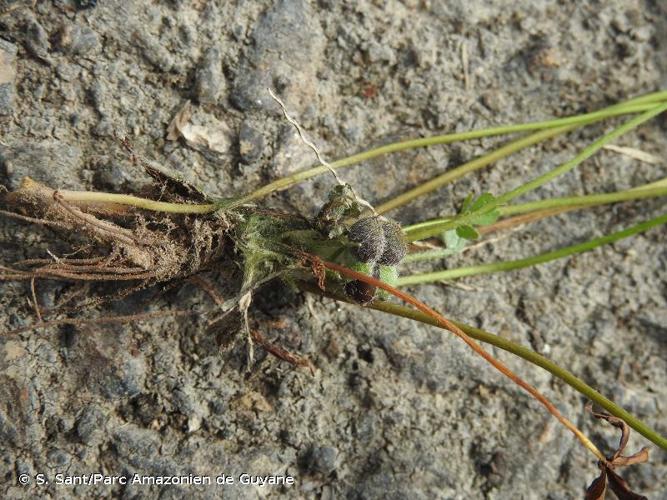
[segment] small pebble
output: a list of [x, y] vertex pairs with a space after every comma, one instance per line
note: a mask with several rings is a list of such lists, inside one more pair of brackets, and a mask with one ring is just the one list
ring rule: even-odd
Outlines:
[[8, 188], [13, 189], [18, 188], [23, 178], [27, 176], [51, 186], [55, 186], [65, 189], [81, 189], [82, 187], [78, 174], [81, 162], [81, 151], [78, 147], [55, 141], [46, 141], [40, 143], [28, 142], [7, 147], [0, 146], [0, 172], [5, 174]]
[[246, 122], [243, 122], [240, 128], [239, 135], [239, 153], [244, 163], [251, 163], [259, 159], [264, 151], [265, 143], [262, 134], [256, 129]]
[[81, 27], [77, 25], [64, 25], [59, 32], [56, 41], [56, 47], [65, 53], [79, 55], [84, 55], [99, 47], [99, 39], [97, 34], [89, 27]]
[[336, 464], [338, 456], [338, 451], [335, 447], [325, 446], [317, 446], [308, 450], [301, 460], [304, 469], [312, 473], [316, 473], [326, 475], [331, 474], [336, 468]]
[[281, 0], [276, 2], [261, 16], [252, 32], [253, 48], [248, 54], [247, 59], [242, 63], [235, 79], [230, 97], [231, 102], [239, 109], [245, 111], [255, 110], [278, 111], [280, 110], [267, 91], [267, 87], [274, 89], [289, 106], [292, 97], [298, 96], [298, 103], [305, 103], [315, 95], [316, 72], [320, 59], [320, 54], [324, 47], [321, 27], [317, 21], [310, 3], [304, 0]]
[[197, 72], [196, 81], [196, 90], [197, 100], [202, 104], [215, 104], [223, 92], [225, 82], [222, 70], [221, 52], [218, 48], [212, 47], [206, 51]]
[[97, 4], [97, 0], [76, 0], [76, 5], [79, 10], [82, 10], [94, 8]]
[[0, 39], [0, 116], [6, 116], [11, 114], [14, 104], [16, 91], [15, 87], [16, 69], [16, 63], [17, 47], [6, 40]]
[[146, 32], [138, 30], [134, 34], [134, 39], [145, 59], [154, 66], [154, 68], [165, 73], [171, 71], [174, 65], [174, 59], [170, 52], [167, 50], [158, 38]]
[[27, 49], [32, 55], [49, 64], [51, 64], [51, 62], [48, 54], [51, 47], [48, 34], [42, 25], [38, 21], [33, 19], [28, 24], [25, 29], [25, 45]]

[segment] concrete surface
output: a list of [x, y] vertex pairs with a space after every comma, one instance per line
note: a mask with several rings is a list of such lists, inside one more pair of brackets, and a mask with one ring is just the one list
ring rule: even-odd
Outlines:
[[[172, 168], [214, 196], [231, 196], [315, 163], [264, 88], [274, 87], [328, 159], [333, 159], [395, 139], [573, 114], [667, 85], [667, 11], [661, 2], [636, 0], [562, 2], [481, 0], [330, 1], [36, 1], [0, 1], [0, 180], [10, 188], [28, 174], [54, 187], [120, 191], [133, 189], [144, 178], [114, 137], [128, 135], [138, 154]], [[117, 496], [124, 498], [281, 498], [579, 498], [598, 470], [591, 457], [545, 411], [458, 342], [434, 329], [296, 293], [273, 283], [255, 301], [252, 320], [270, 338], [309, 357], [318, 368], [314, 376], [258, 352], [252, 371], [246, 375], [243, 346], [224, 351], [200, 319], [165, 318], [128, 325], [53, 328], [0, 339], [0, 493], [4, 498]], [[663, 228], [581, 256], [519, 272], [464, 280], [461, 286], [423, 286], [412, 291], [447, 315], [529, 345], [580, 376], [661, 432], [667, 435], [667, 234]], [[654, 201], [567, 215], [541, 222], [475, 252], [447, 261], [446, 266], [532, 255], [624, 227], [664, 210], [664, 202]], [[597, 126], [515, 156], [392, 214], [404, 224], [449, 212], [471, 191], [500, 193], [566, 160], [605, 129]], [[341, 173], [365, 198], [378, 203], [495, 145], [495, 139], [394, 155]], [[650, 165], [607, 151], [526, 199], [622, 189], [665, 176], [667, 164]], [[614, 430], [594, 422], [584, 411], [584, 399], [549, 375], [503, 353], [495, 353], [546, 394], [608, 452], [618, 440]], [[232, 475], [235, 486], [55, 485], [55, 474]], [[144, 292], [136, 299], [95, 311], [91, 315], [212, 306], [204, 291], [185, 285], [168, 293]], [[2, 220], [0, 258], [4, 263], [62, 248], [51, 233]], [[168, 124], [188, 99], [204, 124], [219, 123], [218, 151], [166, 139]], [[667, 498], [667, 454], [651, 445], [651, 462], [623, 472], [632, 485], [651, 498]], [[26, 284], [0, 283], [0, 324], [5, 330], [34, 322]], [[265, 201], [267, 205], [314, 215], [333, 181], [323, 177]], [[664, 118], [618, 141], [666, 158]], [[241, 474], [293, 476], [294, 486], [243, 486]], [[58, 302], [67, 287], [55, 282], [38, 282], [38, 298], [44, 307]], [[633, 452], [649, 442], [634, 433], [629, 447]], [[32, 486], [18, 485], [18, 474], [29, 474]], [[36, 474], [44, 474], [51, 484], [36, 486]]]

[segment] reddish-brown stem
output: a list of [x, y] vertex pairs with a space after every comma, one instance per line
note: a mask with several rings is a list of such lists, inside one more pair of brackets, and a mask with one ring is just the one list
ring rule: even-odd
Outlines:
[[37, 297], [35, 286], [35, 277], [33, 277], [30, 282], [31, 293], [32, 297], [32, 304], [35, 310], [36, 315], [39, 322], [43, 321]]
[[489, 233], [508, 229], [538, 221], [544, 218], [556, 215], [578, 209], [579, 207], [560, 207], [541, 210], [536, 212], [519, 215], [502, 220], [488, 226], [477, 227], [479, 233], [484, 235]]
[[458, 336], [476, 352], [499, 371], [522, 388], [538, 401], [560, 422], [574, 434], [576, 438], [600, 460], [606, 463], [606, 458], [594, 444], [542, 394], [535, 388], [523, 380], [500, 361], [496, 359], [457, 326], [436, 311], [412, 296], [380, 280], [332, 262], [324, 261], [315, 256], [310, 255], [310, 259], [331, 270], [339, 273], [349, 278], [359, 280], [381, 289], [410, 304], [435, 320], [444, 328]]
[[251, 330], [251, 338], [266, 351], [275, 357], [296, 366], [303, 367], [307, 367], [310, 371], [312, 376], [314, 374], [314, 367], [309, 359], [295, 354], [276, 344], [272, 343], [267, 339], [257, 330]]
[[213, 284], [208, 280], [198, 275], [193, 275], [187, 279], [203, 290], [208, 294], [218, 307], [223, 308], [225, 300], [220, 294]]

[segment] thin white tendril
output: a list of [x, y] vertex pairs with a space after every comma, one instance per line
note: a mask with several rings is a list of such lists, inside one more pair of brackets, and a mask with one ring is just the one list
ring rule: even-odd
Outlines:
[[[296, 129], [302, 142], [308, 146], [315, 154], [320, 164], [328, 169], [335, 178], [339, 185], [347, 185], [339, 176], [333, 167], [323, 158], [318, 149], [306, 136], [302, 128], [298, 122], [288, 114], [286, 107], [282, 100], [275, 94], [271, 88], [268, 88], [268, 91], [272, 97], [280, 107], [286, 120], [293, 125]], [[357, 195], [352, 186], [348, 184], [353, 195], [356, 201], [370, 209], [374, 215], [378, 215], [373, 206], [368, 202]]]
[[254, 358], [254, 344], [250, 330], [248, 313], [252, 298], [252, 292], [249, 291], [240, 298], [238, 305], [239, 309], [243, 316], [244, 328], [247, 338], [248, 349], [247, 370], [250, 371]]

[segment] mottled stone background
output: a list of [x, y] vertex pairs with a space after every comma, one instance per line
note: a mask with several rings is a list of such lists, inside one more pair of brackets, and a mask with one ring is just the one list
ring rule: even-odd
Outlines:
[[[396, 139], [552, 117], [595, 109], [614, 101], [667, 86], [667, 10], [660, 0], [556, 1], [541, 0], [267, 1], [1, 0], [0, 9], [0, 182], [13, 189], [28, 174], [54, 187], [122, 191], [132, 190], [144, 179], [114, 136], [128, 136], [139, 154], [176, 170], [214, 196], [242, 193], [316, 162], [266, 93], [267, 85], [277, 90], [328, 159], [333, 159]], [[318, 368], [314, 376], [259, 353], [250, 373], [246, 373], [243, 345], [224, 353], [199, 320], [170, 318], [127, 325], [53, 328], [0, 339], [0, 491], [4, 498], [119, 496], [125, 498], [225, 497], [366, 498], [579, 498], [598, 470], [589, 454], [538, 405], [487, 366], [458, 341], [434, 329], [314, 297], [305, 297], [275, 283], [255, 299], [253, 322], [272, 339], [309, 357]], [[663, 228], [575, 258], [513, 273], [466, 279], [458, 285], [416, 287], [413, 293], [446, 314], [530, 346], [571, 370], [666, 435], [667, 429], [666, 233]], [[542, 222], [439, 266], [514, 258], [582, 241], [647, 218], [665, 208], [660, 200], [575, 213]], [[502, 192], [564, 161], [606, 129], [599, 125], [522, 153], [392, 214], [404, 224], [449, 212], [470, 192]], [[365, 198], [378, 203], [497, 144], [496, 138], [400, 154], [341, 172]], [[16, 483], [18, 474], [79, 474], [291, 474], [297, 481], [292, 489], [98, 486], [24, 488]], [[607, 151], [525, 199], [618, 190], [666, 176], [666, 163], [650, 165]], [[609, 451], [618, 434], [587, 416], [583, 398], [548, 374], [501, 352], [495, 353], [553, 399], [561, 409]], [[113, 314], [212, 306], [204, 291], [187, 284], [166, 293], [156, 289], [94, 313]], [[0, 260], [5, 263], [63, 248], [52, 233], [2, 219], [0, 226]], [[166, 139], [169, 122], [188, 99], [192, 101], [197, 123], [217, 133], [216, 151]], [[26, 284], [0, 284], [0, 328], [4, 331], [34, 322]], [[651, 498], [667, 498], [667, 455], [651, 445], [651, 463], [626, 471], [631, 484]], [[323, 177], [265, 201], [269, 205], [313, 215], [333, 182]], [[665, 158], [665, 120], [646, 125], [618, 142]], [[58, 302], [65, 284], [38, 281], [38, 299], [45, 308]], [[649, 442], [633, 433], [632, 452]]]

